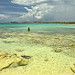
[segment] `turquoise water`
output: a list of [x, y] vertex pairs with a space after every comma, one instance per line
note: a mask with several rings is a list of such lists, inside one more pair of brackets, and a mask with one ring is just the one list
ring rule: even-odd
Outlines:
[[[57, 74], [64, 75], [73, 75], [73, 72], [71, 70], [71, 64], [72, 66], [74, 62], [75, 63], [75, 25], [67, 24], [9, 24], [5, 23], [7, 24], [0, 24], [0, 69], [3, 71], [0, 71], [0, 75], [10, 75], [10, 73], [14, 75], [43, 75], [45, 72], [45, 75], [59, 75]], [[28, 27], [30, 27], [30, 32], [28, 32]], [[20, 60], [22, 61], [18, 61], [18, 59]], [[21, 64], [21, 65], [18, 64], [22, 63]], [[26, 63], [27, 61], [27, 65]], [[75, 68], [75, 64], [74, 65]]]
[[67, 24], [9, 24], [5, 23], [7, 24], [3, 23], [3, 25], [1, 22], [0, 27], [0, 29], [4, 31], [15, 31], [22, 32], [20, 31], [25, 32], [26, 32], [29, 26], [31, 30], [31, 32], [69, 32], [74, 33], [75, 31], [75, 25]]

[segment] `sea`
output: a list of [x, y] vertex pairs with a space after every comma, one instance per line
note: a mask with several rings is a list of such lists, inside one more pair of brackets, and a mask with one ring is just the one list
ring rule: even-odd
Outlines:
[[[11, 75], [43, 75], [74, 75], [75, 69], [72, 68], [73, 67], [75, 68], [75, 24], [49, 24], [27, 23], [23, 24], [17, 23], [0, 23], [0, 67], [0, 75], [10, 75], [11, 72]], [[18, 62], [18, 59], [22, 59], [21, 60], [21, 61]], [[28, 62], [26, 65], [24, 61]], [[28, 28], [30, 28], [30, 31], [28, 31]], [[15, 63], [17, 64], [12, 64]], [[13, 60], [14, 58], [14, 62]], [[22, 60], [23, 59], [23, 62]], [[22, 65], [19, 65], [20, 64]]]
[[26, 24], [22, 24], [14, 23], [16, 24], [12, 23], [0, 23], [0, 29], [1, 31], [4, 27], [4, 30], [3, 31], [7, 30], [8, 32], [9, 30], [13, 32], [14, 31], [23, 32], [27, 31], [27, 28], [30, 27], [32, 33], [33, 32], [73, 32], [71, 33], [75, 32], [74, 27], [75, 29], [75, 25], [71, 24], [34, 24], [36, 23], [28, 24], [30, 23]]

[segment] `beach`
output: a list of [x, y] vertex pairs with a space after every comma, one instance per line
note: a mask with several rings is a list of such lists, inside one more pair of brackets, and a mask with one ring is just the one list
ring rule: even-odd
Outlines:
[[[74, 24], [72, 28], [72, 25], [64, 26], [66, 25], [59, 25], [55, 27], [55, 25], [53, 26], [49, 26], [43, 27], [39, 25], [38, 26], [32, 25], [33, 26], [28, 25], [24, 30], [24, 26], [18, 26], [14, 25], [16, 26], [9, 26], [5, 28], [1, 27], [0, 34], [0, 63], [3, 65], [0, 72], [0, 75], [26, 75], [24, 74], [29, 75], [75, 75], [74, 69], [75, 68], [75, 52], [75, 31]], [[27, 31], [27, 27], [30, 27], [31, 29], [31, 31], [29, 32]], [[6, 61], [4, 62], [6, 63], [2, 63], [2, 62]], [[9, 64], [8, 62], [9, 60]]]

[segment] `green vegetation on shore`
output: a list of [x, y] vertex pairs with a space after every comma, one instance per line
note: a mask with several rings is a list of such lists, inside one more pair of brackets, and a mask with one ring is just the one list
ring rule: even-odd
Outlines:
[[75, 24], [75, 22], [9, 22], [12, 23], [36, 23], [47, 24]]

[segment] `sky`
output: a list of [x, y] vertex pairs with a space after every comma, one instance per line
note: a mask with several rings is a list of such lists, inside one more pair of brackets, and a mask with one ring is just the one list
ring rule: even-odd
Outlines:
[[0, 0], [0, 23], [11, 22], [75, 22], [75, 0]]

